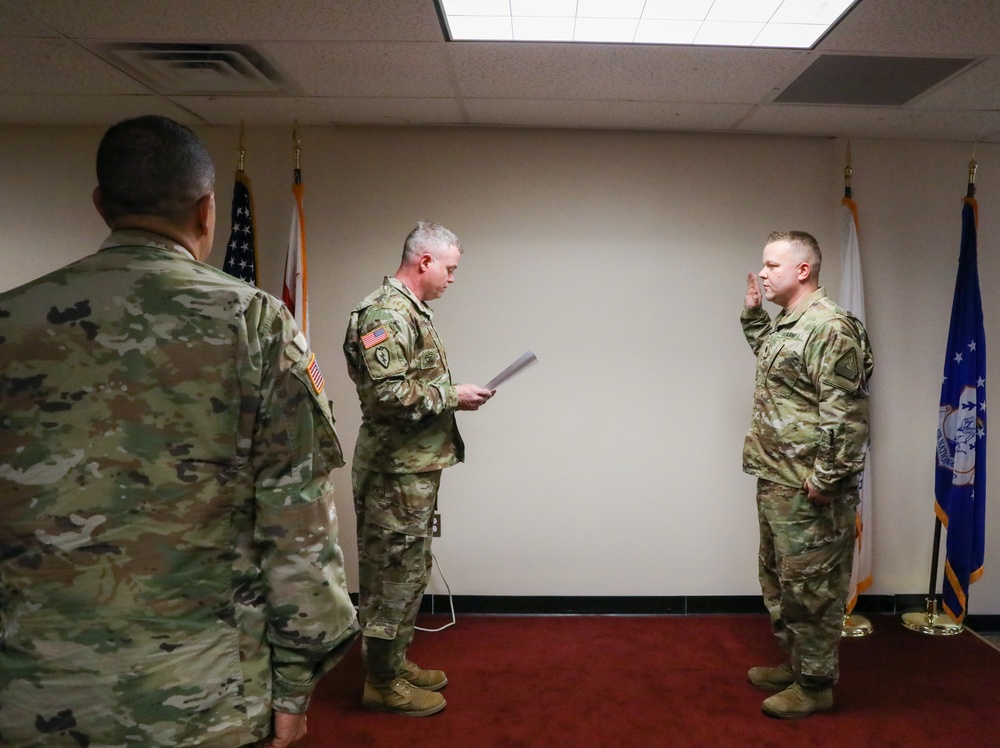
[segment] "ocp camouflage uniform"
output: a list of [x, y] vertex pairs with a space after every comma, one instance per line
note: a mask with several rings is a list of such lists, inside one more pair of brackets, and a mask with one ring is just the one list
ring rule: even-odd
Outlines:
[[343, 463], [329, 402], [305, 339], [280, 301], [201, 262], [163, 236], [134, 231], [113, 233], [97, 253], [0, 296], [0, 699], [0, 744], [7, 746], [241, 746], [269, 735], [272, 709], [303, 713], [319, 676], [339, 661], [358, 629], [346, 588], [329, 473]]
[[[752, 421], [743, 448], [743, 471], [758, 477], [757, 498], [760, 533], [759, 575], [764, 599], [777, 637], [789, 653], [792, 669], [801, 684], [812, 689], [832, 686], [839, 676], [838, 655], [854, 551], [858, 479], [863, 470], [868, 438], [868, 381], [874, 364], [867, 335], [861, 322], [834, 304], [821, 287], [772, 321], [761, 307], [745, 309], [741, 317], [744, 333], [758, 359]], [[804, 484], [807, 479], [818, 492], [834, 499], [827, 506], [810, 502]]]
[[454, 414], [459, 400], [451, 380], [444, 348], [432, 323], [433, 311], [396, 278], [385, 278], [383, 285], [352, 310], [343, 348], [351, 378], [355, 382], [362, 408], [362, 423], [354, 455], [352, 475], [359, 543], [359, 612], [363, 633], [363, 652], [369, 675], [376, 679], [390, 679], [398, 673], [414, 633], [414, 624], [431, 570], [431, 525], [442, 470], [464, 459], [464, 445], [457, 428]]

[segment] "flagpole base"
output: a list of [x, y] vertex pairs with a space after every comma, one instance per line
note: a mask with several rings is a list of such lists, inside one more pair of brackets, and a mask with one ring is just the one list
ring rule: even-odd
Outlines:
[[864, 616], [849, 614], [844, 617], [842, 629], [842, 637], [847, 638], [859, 638], [871, 635], [874, 631], [874, 625]]
[[927, 598], [927, 609], [923, 612], [910, 612], [902, 615], [902, 622], [905, 627], [916, 632], [934, 636], [947, 636], [961, 633], [964, 629], [964, 625], [953, 622], [949, 616], [937, 613], [937, 601], [931, 598]]

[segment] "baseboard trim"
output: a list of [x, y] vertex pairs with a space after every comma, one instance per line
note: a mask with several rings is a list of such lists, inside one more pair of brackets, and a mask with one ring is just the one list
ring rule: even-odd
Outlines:
[[[765, 610], [760, 595], [708, 596], [567, 596], [455, 595], [452, 600], [456, 615], [708, 615], [763, 614]], [[899, 594], [895, 595], [861, 595], [853, 611], [860, 615], [900, 615], [926, 609], [926, 594]], [[966, 626], [978, 633], [1000, 632], [1000, 615], [988, 614], [969, 614], [966, 619]], [[450, 614], [449, 595], [426, 594], [422, 601], [420, 612], [431, 614]], [[351, 593], [351, 599], [357, 606], [358, 593]]]
[[[723, 614], [756, 614], [765, 612], [760, 595], [732, 596], [515, 596], [455, 595], [453, 601], [456, 613], [476, 614], [557, 615], [585, 614], [590, 615], [612, 614], [617, 615], [700, 615]], [[913, 606], [908, 598], [913, 598], [919, 603], [923, 603], [923, 596], [864, 595], [860, 598], [855, 609], [858, 613], [889, 614], [901, 611], [900, 602], [908, 608]], [[449, 611], [448, 595], [426, 594], [420, 611], [428, 613], [440, 613]]]
[[[686, 615], [763, 614], [765, 610], [760, 595], [710, 596], [519, 596], [457, 595], [453, 599], [455, 614], [523, 615]], [[926, 609], [926, 594], [899, 594], [895, 595], [861, 595], [853, 611], [860, 615], [901, 615], [906, 612], [919, 611]], [[976, 632], [989, 632], [1000, 631], [1000, 615], [968, 615], [966, 625]], [[421, 612], [441, 614], [450, 612], [448, 595], [427, 594], [422, 601]]]

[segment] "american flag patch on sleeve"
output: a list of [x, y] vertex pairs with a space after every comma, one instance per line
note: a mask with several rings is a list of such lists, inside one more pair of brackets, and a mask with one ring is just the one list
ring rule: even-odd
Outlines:
[[312, 354], [308, 368], [309, 377], [312, 384], [317, 395], [321, 393], [326, 385], [316, 359], [315, 354]]
[[367, 350], [387, 340], [388, 338], [387, 332], [384, 326], [381, 326], [362, 336], [361, 341], [365, 350]]

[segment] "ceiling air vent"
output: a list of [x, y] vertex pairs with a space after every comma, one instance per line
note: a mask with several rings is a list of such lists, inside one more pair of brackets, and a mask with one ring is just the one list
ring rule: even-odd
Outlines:
[[929, 58], [837, 55], [822, 55], [773, 100], [778, 103], [886, 106], [901, 106], [975, 62], [980, 58]]
[[247, 45], [227, 44], [149, 43], [111, 42], [100, 46], [96, 51], [110, 63], [149, 86], [158, 93], [166, 95], [259, 94], [272, 94], [288, 90], [287, 85], [275, 68], [268, 63], [259, 52]]

